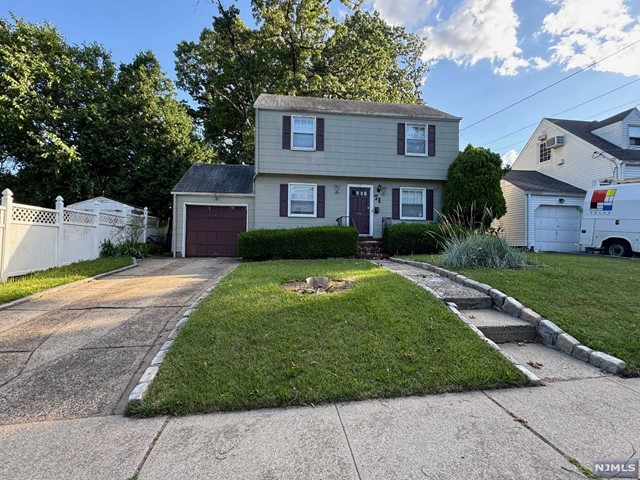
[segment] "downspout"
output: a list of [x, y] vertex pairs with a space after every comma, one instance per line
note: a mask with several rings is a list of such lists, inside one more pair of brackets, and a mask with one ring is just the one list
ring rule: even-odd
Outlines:
[[[174, 192], [173, 197], [173, 204], [172, 219], [173, 219], [171, 228], [172, 238], [172, 248], [173, 258], [176, 258], [176, 240], [177, 242], [176, 233], [177, 229], [176, 227], [177, 223], [176, 219], [177, 211], [177, 196]], [[187, 219], [182, 219], [185, 221]]]
[[528, 249], [530, 248], [529, 233], [529, 227], [528, 222], [529, 224], [530, 208], [530, 202], [531, 194], [527, 192], [526, 196], [525, 217], [525, 237], [527, 248]]

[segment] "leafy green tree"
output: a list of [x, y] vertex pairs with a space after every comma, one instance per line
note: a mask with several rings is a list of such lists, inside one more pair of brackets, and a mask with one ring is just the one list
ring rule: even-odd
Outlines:
[[11, 16], [9, 20], [0, 18], [0, 181], [14, 190], [19, 201], [51, 207], [55, 196], [60, 195], [69, 203], [100, 195], [107, 195], [135, 205], [148, 206], [155, 215], [166, 216], [169, 211], [169, 191], [192, 162], [212, 160], [213, 156], [209, 148], [204, 148], [186, 108], [175, 97], [175, 88], [150, 52], [141, 53], [130, 63], [116, 68], [108, 52], [98, 44], [69, 45], [53, 26], [32, 24]]
[[450, 166], [448, 172], [448, 178], [443, 190], [443, 204], [442, 213], [446, 216], [455, 218], [464, 225], [473, 226], [481, 224], [488, 226], [493, 219], [502, 217], [507, 212], [506, 203], [500, 185], [502, 175], [500, 155], [485, 148], [473, 147], [470, 143], [457, 157]]
[[83, 180], [79, 173], [81, 169], [81, 156], [77, 145], [83, 131], [100, 113], [100, 104], [105, 102], [115, 69], [108, 53], [98, 45], [69, 46], [53, 26], [32, 24], [11, 16], [10, 20], [0, 18], [0, 165], [5, 176], [14, 176], [13, 183], [18, 198], [24, 201], [50, 206], [56, 194], [76, 200], [83, 195]]
[[261, 92], [269, 93], [363, 100], [415, 103], [419, 98], [426, 67], [420, 59], [426, 44], [421, 37], [406, 32], [403, 28], [389, 26], [378, 14], [360, 11], [360, 2], [343, 2], [352, 10], [342, 22], [337, 19], [329, 8], [330, 0], [252, 0], [251, 5], [256, 28], [249, 28], [240, 17], [240, 11], [234, 6], [226, 7], [218, 0], [218, 13], [213, 19], [212, 29], [204, 29], [198, 42], [181, 42], [176, 49], [176, 69], [179, 87], [188, 92], [197, 104], [193, 114], [203, 127], [206, 140], [215, 148], [222, 160], [228, 163], [253, 162], [254, 111], [252, 105]]

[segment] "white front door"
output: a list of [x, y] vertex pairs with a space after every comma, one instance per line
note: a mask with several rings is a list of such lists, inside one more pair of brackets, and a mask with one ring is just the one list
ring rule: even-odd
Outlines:
[[581, 212], [579, 208], [574, 206], [546, 206], [544, 205], [537, 208], [535, 212], [535, 249], [541, 251], [568, 252], [575, 252], [580, 250], [578, 245], [580, 233]]

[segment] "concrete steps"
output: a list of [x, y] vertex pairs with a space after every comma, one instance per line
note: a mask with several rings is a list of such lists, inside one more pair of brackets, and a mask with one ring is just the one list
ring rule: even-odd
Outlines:
[[445, 296], [445, 301], [455, 303], [459, 310], [477, 310], [492, 309], [492, 302], [490, 297], [486, 295], [482, 295], [476, 296], [456, 297], [452, 296]]
[[459, 311], [467, 318], [486, 336], [496, 343], [519, 342], [535, 341], [537, 337], [535, 326], [528, 322], [493, 309], [467, 309]]

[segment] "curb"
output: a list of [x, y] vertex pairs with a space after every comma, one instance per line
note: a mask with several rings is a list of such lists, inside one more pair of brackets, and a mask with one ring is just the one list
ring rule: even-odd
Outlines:
[[469, 278], [463, 275], [427, 263], [408, 260], [392, 257], [388, 260], [395, 262], [408, 265], [423, 269], [447, 278], [455, 282], [490, 296], [493, 305], [497, 310], [526, 321], [535, 326], [537, 334], [545, 345], [560, 351], [579, 360], [593, 365], [608, 373], [618, 374], [624, 371], [627, 364], [622, 360], [602, 352], [592, 350], [564, 331], [554, 323], [538, 314], [515, 299], [492, 287]]
[[99, 274], [69, 283], [61, 285], [26, 296], [0, 305], [0, 310], [3, 310], [33, 300], [37, 299], [47, 294], [54, 293], [69, 287], [91, 282], [101, 278], [134, 268], [138, 266], [137, 260], [135, 257], [131, 257], [133, 263], [131, 265], [107, 272]]
[[130, 393], [128, 399], [128, 407], [136, 406], [140, 404], [148, 394], [149, 389], [157, 374], [162, 363], [163, 363], [167, 353], [180, 331], [186, 324], [200, 302], [206, 299], [223, 278], [224, 278], [236, 268], [230, 269], [230, 271], [214, 280], [204, 292], [195, 300], [190, 304], [179, 320], [169, 334], [166, 341], [162, 345], [160, 349], [153, 358], [149, 367], [145, 370], [138, 383]]

